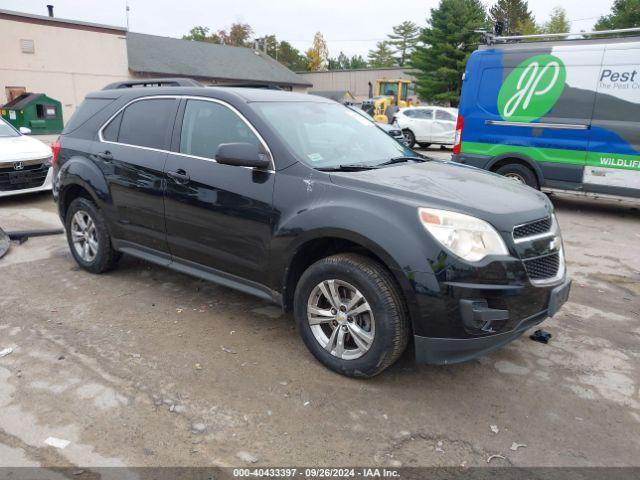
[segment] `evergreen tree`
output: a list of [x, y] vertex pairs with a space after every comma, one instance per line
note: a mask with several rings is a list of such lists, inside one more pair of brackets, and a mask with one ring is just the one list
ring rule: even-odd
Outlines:
[[363, 55], [355, 55], [351, 57], [350, 62], [350, 68], [353, 69], [362, 69], [367, 67], [367, 61], [361, 56]]
[[503, 31], [503, 35], [515, 35], [521, 33], [518, 29], [518, 26], [534, 24], [534, 17], [529, 9], [527, 0], [499, 0], [489, 9], [489, 17], [493, 25], [498, 22], [502, 22], [504, 27]]
[[303, 55], [294, 47], [290, 43], [285, 41], [280, 41], [278, 47], [277, 60], [282, 64], [291, 70], [296, 71], [302, 71], [307, 70], [307, 62], [305, 56]]
[[418, 46], [411, 59], [410, 65], [416, 72], [417, 92], [420, 98], [427, 101], [436, 101], [456, 106], [459, 102], [463, 73], [469, 56], [480, 40], [480, 35], [473, 30], [488, 28], [486, 12], [481, 0], [441, 0], [438, 8], [431, 10], [431, 17], [421, 34], [419, 40], [422, 45]]
[[602, 16], [595, 25], [595, 30], [605, 30], [627, 28], [640, 27], [640, 0], [614, 0], [610, 15]]
[[388, 35], [389, 39], [389, 43], [395, 50], [398, 65], [404, 66], [413, 52], [416, 46], [420, 32], [420, 28], [414, 23], [410, 21], [405, 21], [398, 25], [393, 27], [392, 26], [393, 33]]
[[374, 68], [389, 67], [397, 65], [393, 50], [391, 48], [389, 42], [385, 41], [376, 43], [376, 49], [370, 50], [368, 54], [369, 66]]
[[555, 7], [552, 11], [549, 21], [544, 25], [543, 29], [544, 33], [565, 33], [570, 31], [570, 25], [566, 17], [566, 11], [561, 7]]

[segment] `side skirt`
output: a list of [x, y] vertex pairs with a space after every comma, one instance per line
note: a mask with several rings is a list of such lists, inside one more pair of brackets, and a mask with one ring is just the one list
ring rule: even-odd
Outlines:
[[282, 306], [282, 295], [264, 285], [209, 267], [187, 260], [171, 256], [170, 254], [151, 249], [131, 242], [113, 239], [112, 240], [113, 247], [118, 251], [173, 270], [243, 292], [277, 304]]

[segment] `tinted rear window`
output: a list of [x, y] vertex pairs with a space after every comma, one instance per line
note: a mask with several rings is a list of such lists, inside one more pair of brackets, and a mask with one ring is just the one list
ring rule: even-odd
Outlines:
[[160, 149], [168, 149], [169, 126], [173, 124], [176, 99], [149, 99], [135, 102], [128, 106], [123, 112], [117, 142], [125, 144]]

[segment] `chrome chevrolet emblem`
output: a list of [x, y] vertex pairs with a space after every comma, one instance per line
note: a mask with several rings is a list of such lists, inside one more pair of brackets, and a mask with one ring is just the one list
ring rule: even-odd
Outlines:
[[24, 165], [23, 162], [19, 161], [15, 161], [17, 162], [13, 162], [13, 166], [14, 170], [22, 170], [24, 169]]
[[560, 237], [554, 237], [554, 239], [550, 242], [549, 247], [550, 250], [552, 251], [559, 250], [561, 246], [561, 242]]

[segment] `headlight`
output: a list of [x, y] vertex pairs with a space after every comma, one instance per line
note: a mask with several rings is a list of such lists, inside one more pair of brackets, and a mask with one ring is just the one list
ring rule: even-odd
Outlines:
[[456, 255], [470, 262], [477, 262], [489, 255], [508, 255], [507, 247], [498, 232], [488, 223], [473, 216], [442, 210], [427, 208], [419, 208], [419, 218], [426, 230], [441, 244]]
[[43, 162], [46, 167], [51, 167], [52, 165], [52, 157], [49, 157], [45, 158], [44, 162]]

